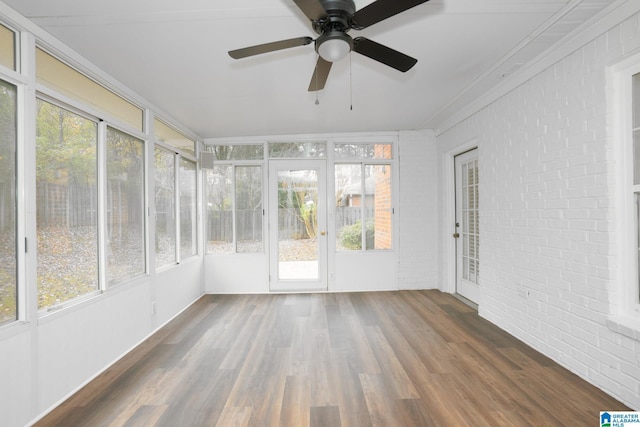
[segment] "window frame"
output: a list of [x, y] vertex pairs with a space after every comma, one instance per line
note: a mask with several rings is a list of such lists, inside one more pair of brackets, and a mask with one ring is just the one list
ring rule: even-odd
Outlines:
[[[86, 119], [97, 123], [97, 204], [98, 210], [97, 215], [98, 263], [96, 267], [98, 272], [98, 290], [42, 309], [37, 309], [38, 318], [44, 318], [58, 312], [84, 303], [113, 289], [127, 286], [143, 277], [149, 276], [149, 258], [150, 252], [149, 241], [150, 223], [148, 215], [149, 205], [148, 149], [149, 145], [147, 135], [123, 123], [112, 121], [100, 112], [91, 107], [57, 92], [45, 86], [38, 85], [35, 92], [36, 98], [54, 105]], [[142, 182], [143, 196], [143, 229], [144, 271], [113, 283], [109, 284], [107, 276], [108, 263], [107, 254], [107, 159], [107, 133], [109, 128], [138, 140], [142, 143], [143, 177]], [[27, 296], [20, 292], [20, 297], [24, 300]], [[26, 317], [18, 319], [25, 321]]]
[[[144, 136], [140, 136], [114, 123], [108, 123], [102, 120], [100, 121], [99, 154], [103, 156], [98, 162], [101, 168], [101, 172], [99, 176], [101, 180], [101, 185], [99, 189], [99, 194], [101, 205], [99, 203], [99, 213], [102, 217], [100, 232], [102, 239], [102, 255], [100, 259], [103, 263], [99, 270], [101, 275], [103, 290], [115, 288], [125, 285], [141, 277], [146, 277], [150, 275], [149, 260], [150, 255], [149, 240], [150, 225], [149, 216], [149, 181], [148, 183], [149, 158], [148, 151], [150, 144], [148, 139]], [[129, 136], [140, 141], [142, 145], [141, 155], [143, 163], [142, 180], [142, 225], [143, 272], [141, 272], [110, 284], [107, 275], [109, 264], [107, 256], [109, 249], [107, 245], [108, 240], [107, 236], [108, 230], [107, 214], [108, 204], [107, 196], [108, 178], [107, 152], [108, 138], [108, 132], [109, 128], [115, 131]]]
[[[634, 199], [636, 194], [640, 194], [640, 185], [634, 185], [633, 108], [634, 104], [633, 93], [633, 76], [640, 73], [640, 54], [636, 54], [607, 70], [609, 81], [613, 81], [613, 94], [608, 100], [609, 106], [613, 112], [613, 140], [617, 150], [617, 159], [620, 165], [617, 175], [617, 199], [619, 206], [617, 213], [617, 219], [620, 226], [617, 231], [619, 240], [618, 253], [620, 260], [618, 271], [620, 279], [618, 288], [614, 298], [615, 306], [612, 311], [613, 323], [608, 326], [618, 329], [617, 324], [627, 325], [636, 330], [640, 331], [640, 264], [638, 256], [640, 221], [638, 217], [638, 207]], [[636, 102], [640, 109], [640, 98]]]
[[[176, 229], [177, 235], [176, 246], [177, 254], [176, 259], [178, 264], [185, 260], [199, 256], [198, 220], [198, 163], [191, 159], [179, 153], [174, 157], [176, 174], [175, 177], [175, 194], [177, 202], [175, 206], [176, 210]], [[192, 240], [193, 253], [183, 258], [182, 249], [183, 245], [182, 238], [182, 218], [181, 189], [180, 178], [182, 170], [181, 166], [182, 162], [192, 163], [194, 165], [195, 181], [195, 186], [193, 195], [194, 213], [192, 228], [194, 232]]]
[[[198, 143], [197, 139], [189, 136], [186, 133], [179, 130], [168, 121], [163, 119], [156, 115], [153, 117], [153, 138], [155, 144], [165, 149], [197, 163], [197, 151]], [[180, 136], [185, 140], [191, 141], [193, 145], [193, 149], [192, 151], [185, 149], [181, 146], [175, 145], [168, 141], [162, 138], [161, 132], [158, 132], [158, 125], [162, 126], [167, 130], [174, 133], [176, 136]]]
[[[232, 251], [217, 253], [208, 251], [208, 227], [205, 231], [205, 254], [214, 256], [229, 255], [238, 255], [264, 253], [266, 252], [265, 246], [266, 242], [265, 233], [265, 214], [266, 210], [265, 203], [265, 192], [264, 190], [266, 182], [265, 173], [266, 168], [262, 160], [256, 161], [243, 160], [233, 161], [229, 160], [227, 161], [217, 161], [215, 166], [231, 167], [231, 195], [230, 193], [232, 216]], [[261, 215], [262, 228], [261, 250], [252, 252], [238, 251], [237, 224], [237, 181], [236, 176], [237, 169], [242, 167], [259, 167], [262, 176], [261, 189], [262, 217]], [[208, 224], [208, 198], [204, 203], [207, 208], [205, 214], [205, 224]], [[205, 198], [207, 194], [205, 190]]]
[[[97, 289], [77, 297], [66, 300], [62, 302], [45, 307], [40, 308], [36, 300], [37, 309], [40, 316], [55, 312], [67, 307], [75, 305], [101, 294], [106, 289], [106, 285], [102, 280], [102, 270], [104, 270], [104, 266], [100, 261], [104, 251], [103, 240], [104, 236], [101, 232], [100, 212], [102, 203], [101, 194], [101, 121], [100, 119], [77, 108], [66, 104], [45, 94], [36, 92], [36, 105], [39, 100], [50, 104], [58, 108], [65, 110], [82, 118], [96, 124], [96, 161], [95, 165], [96, 179], [96, 205], [97, 209], [96, 216], [97, 262]], [[34, 148], [34, 152], [37, 160], [37, 143]], [[37, 235], [34, 244], [38, 244]], [[37, 233], [37, 223], [35, 227]], [[37, 121], [37, 115], [34, 119]]]
[[[366, 224], [367, 220], [366, 209], [366, 203], [361, 203], [360, 207], [361, 227], [361, 249], [338, 250], [339, 230], [334, 230], [335, 237], [334, 252], [341, 254], [394, 252], [397, 248], [396, 202], [398, 195], [398, 190], [396, 186], [398, 169], [397, 167], [398, 147], [397, 141], [393, 138], [378, 138], [356, 137], [354, 138], [339, 138], [333, 141], [329, 148], [333, 165], [333, 202], [334, 209], [338, 208], [335, 196], [335, 173], [337, 165], [360, 165], [362, 195], [366, 193], [366, 171], [368, 166], [387, 166], [390, 171], [391, 211], [390, 215], [391, 223], [389, 227], [392, 233], [390, 241], [391, 247], [385, 249], [367, 248]], [[381, 147], [384, 151], [389, 150], [389, 155], [381, 157], [368, 157], [340, 155], [335, 151], [344, 146], [373, 146], [374, 153], [377, 146]], [[335, 209], [332, 216], [336, 217]]]
[[[0, 321], [0, 329], [8, 328], [11, 325], [15, 325], [22, 321], [26, 320], [26, 311], [27, 307], [25, 302], [27, 298], [24, 274], [25, 262], [25, 254], [21, 243], [25, 238], [25, 226], [22, 214], [23, 202], [24, 176], [24, 133], [20, 125], [24, 122], [23, 107], [23, 98], [24, 94], [22, 82], [17, 81], [4, 73], [0, 71], [0, 78], [6, 83], [15, 87], [15, 121], [13, 124], [15, 128], [14, 155], [14, 190], [13, 205], [14, 225], [13, 230], [15, 242], [14, 247], [15, 267], [13, 284], [15, 295], [15, 310], [13, 318], [2, 321]], [[4, 66], [3, 69], [10, 70]]]
[[[635, 262], [632, 268], [633, 276], [634, 280], [630, 283], [628, 295], [629, 299], [629, 305], [628, 309], [635, 314], [640, 316], [640, 256], [640, 213], [640, 176], [635, 176], [635, 170], [640, 175], [640, 164], [636, 164], [638, 154], [634, 151], [640, 148], [640, 140], [636, 147], [635, 134], [640, 132], [640, 123], [634, 123], [636, 115], [640, 116], [640, 112], [634, 113], [635, 109], [640, 110], [640, 64], [627, 78], [631, 94], [630, 104], [627, 104], [628, 114], [630, 115], [628, 124], [626, 128], [629, 140], [625, 145], [630, 146], [630, 150], [626, 166], [629, 170], [627, 178], [629, 187], [626, 192], [625, 196], [633, 208], [629, 209], [629, 214], [633, 215], [633, 243], [634, 243], [632, 255]], [[634, 76], [638, 76], [638, 81], [634, 83]], [[638, 88], [634, 89], [637, 83]], [[637, 90], [638, 93], [633, 93]]]
[[10, 25], [6, 22], [0, 22], [0, 26], [4, 27], [7, 31], [13, 34], [13, 53], [12, 51], [13, 57], [13, 68], [12, 68], [0, 63], [0, 67], [11, 72], [20, 73], [21, 69], [20, 44], [20, 31], [17, 31], [14, 27]]
[[156, 172], [155, 161], [156, 149], [172, 157], [173, 175], [173, 210], [174, 220], [173, 239], [174, 248], [173, 262], [161, 265], [158, 264], [157, 259], [157, 251], [154, 250], [155, 259], [154, 266], [155, 271], [162, 271], [171, 268], [179, 263], [179, 226], [178, 222], [179, 218], [179, 212], [178, 208], [179, 204], [179, 197], [177, 189], [178, 171], [178, 160], [179, 154], [175, 151], [175, 147], [172, 149], [163, 144], [156, 142], [153, 148], [153, 153], [154, 163], [153, 168], [154, 172], [153, 195], [154, 217], [153, 219], [154, 239], [157, 245], [157, 207], [155, 197], [155, 192], [156, 188], [155, 183]]
[[[366, 213], [366, 204], [364, 199], [360, 204], [361, 230], [361, 249], [350, 249], [338, 250], [339, 230], [335, 229], [334, 233], [336, 236], [335, 252], [340, 254], [378, 252], [393, 252], [396, 248], [396, 240], [395, 197], [396, 189], [394, 184], [395, 180], [395, 164], [392, 150], [392, 157], [388, 159], [341, 159], [333, 162], [333, 179], [335, 187], [335, 170], [338, 165], [351, 165], [360, 167], [361, 181], [361, 193], [366, 195], [366, 169], [370, 166], [387, 166], [390, 170], [391, 210], [390, 218], [391, 220], [390, 228], [392, 235], [390, 241], [392, 246], [387, 249], [368, 248], [366, 236], [366, 220], [370, 218]], [[334, 209], [333, 216], [336, 217], [337, 203], [336, 195], [334, 190], [333, 199], [333, 203]], [[391, 144], [392, 149], [393, 151], [393, 144]], [[375, 218], [375, 209], [374, 214], [373, 218]]]
[[[247, 160], [239, 159], [220, 160], [214, 159], [214, 166], [222, 166], [231, 167], [231, 186], [232, 218], [233, 236], [231, 244], [232, 246], [232, 251], [218, 253], [209, 251], [208, 240], [208, 216], [209, 214], [207, 194], [208, 183], [207, 176], [208, 171], [213, 169], [203, 169], [204, 173], [203, 182], [204, 180], [203, 190], [204, 204], [203, 221], [205, 225], [203, 237], [205, 255], [215, 256], [238, 255], [265, 254], [266, 252], [267, 239], [266, 234], [268, 230], [265, 223], [266, 217], [266, 206], [265, 193], [267, 182], [266, 174], [268, 173], [267, 161], [268, 155], [268, 142], [261, 142], [250, 141], [242, 143], [222, 143], [206, 144], [203, 152], [208, 152], [206, 147], [227, 146], [234, 146], [245, 145], [250, 146], [263, 145], [263, 158]], [[237, 215], [236, 208], [237, 203], [236, 174], [237, 167], [260, 167], [262, 179], [261, 183], [262, 223], [262, 247], [260, 251], [250, 252], [239, 252], [238, 248], [237, 229], [236, 220]]]

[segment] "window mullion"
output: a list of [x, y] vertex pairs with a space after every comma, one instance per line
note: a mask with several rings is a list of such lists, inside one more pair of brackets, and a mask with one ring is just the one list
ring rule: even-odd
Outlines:
[[174, 161], [174, 198], [175, 220], [175, 243], [176, 241], [175, 250], [175, 260], [178, 265], [181, 261], [181, 231], [180, 227], [181, 221], [180, 196], [180, 184], [179, 155], [175, 154], [173, 155]]
[[360, 205], [361, 212], [360, 216], [361, 220], [361, 251], [367, 251], [366, 240], [366, 219], [367, 221], [366, 212], [366, 175], [366, 167], [364, 163], [360, 164], [361, 171], [360, 175], [361, 179], [360, 185], [361, 185], [360, 195], [361, 193], [360, 201]]
[[104, 292], [107, 288], [106, 268], [107, 262], [106, 255], [107, 233], [107, 209], [109, 204], [106, 199], [107, 195], [106, 186], [107, 188], [106, 171], [106, 132], [107, 126], [104, 121], [99, 121], [98, 126], [97, 155], [97, 164], [98, 174], [97, 178], [98, 184], [97, 218], [98, 236], [98, 286], [100, 291]]
[[231, 201], [232, 223], [232, 249], [233, 253], [237, 253], [237, 229], [236, 194], [236, 171], [237, 165], [233, 163], [231, 174], [231, 179], [232, 183], [231, 188]]

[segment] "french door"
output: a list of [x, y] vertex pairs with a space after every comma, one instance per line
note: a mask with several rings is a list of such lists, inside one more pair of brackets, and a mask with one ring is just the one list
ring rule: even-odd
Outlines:
[[456, 293], [475, 303], [479, 302], [480, 291], [478, 279], [480, 269], [479, 260], [479, 203], [478, 158], [477, 148], [455, 157], [456, 190], [456, 231], [454, 235], [456, 239]]
[[327, 227], [326, 162], [322, 160], [308, 160], [270, 160], [269, 165], [269, 197], [270, 291], [308, 291], [327, 290]]

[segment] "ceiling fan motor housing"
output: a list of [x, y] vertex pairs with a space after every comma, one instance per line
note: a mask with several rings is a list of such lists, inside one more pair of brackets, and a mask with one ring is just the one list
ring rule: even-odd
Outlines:
[[351, 16], [356, 12], [355, 4], [353, 0], [319, 0], [328, 15], [311, 23], [315, 32], [321, 35], [329, 31], [339, 31], [346, 32], [351, 29], [350, 20]]
[[351, 17], [355, 11], [355, 5], [353, 0], [320, 0], [321, 5], [328, 15], [312, 22], [313, 29], [320, 35], [315, 41], [315, 49], [318, 54], [326, 60], [332, 62], [340, 59], [353, 49], [353, 39], [347, 33], [351, 28], [350, 21]]

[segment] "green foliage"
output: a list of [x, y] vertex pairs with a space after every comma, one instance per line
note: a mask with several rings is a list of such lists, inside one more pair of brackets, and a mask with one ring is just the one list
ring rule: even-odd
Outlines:
[[280, 182], [278, 190], [278, 204], [279, 208], [288, 209], [293, 209], [298, 220], [304, 225], [305, 229], [304, 235], [297, 237], [301, 239], [317, 237], [317, 194], [314, 189], [310, 184], [302, 182], [296, 182], [295, 185], [285, 182]]
[[38, 100], [36, 139], [37, 149], [36, 166], [37, 178], [38, 182], [65, 183], [75, 181], [84, 184], [94, 184], [97, 166], [96, 159], [97, 124], [91, 121], [62, 108], [44, 101]]
[[[352, 225], [343, 227], [339, 233], [339, 238], [342, 246], [351, 250], [362, 250], [362, 222], [359, 220]], [[375, 231], [375, 227], [373, 218], [371, 218], [366, 221], [366, 244], [368, 248], [373, 248]]]
[[4, 82], [0, 81], [0, 175], [0, 181], [11, 182], [14, 174], [15, 166], [16, 136], [16, 95], [14, 86]]
[[50, 307], [83, 295], [96, 290], [97, 288], [91, 285], [95, 279], [87, 274], [80, 275], [75, 271], [67, 275], [53, 274], [46, 274], [39, 278], [38, 307]]
[[15, 319], [16, 313], [16, 297], [15, 272], [7, 271], [3, 268], [0, 267], [0, 323], [9, 320]]
[[15, 192], [16, 166], [16, 86], [0, 80], [0, 210], [0, 216], [4, 219], [0, 233], [0, 323], [16, 319], [16, 293], [15, 222]]
[[308, 193], [306, 192], [297, 192], [295, 193], [297, 204], [298, 212], [298, 216], [305, 226], [306, 234], [308, 238], [315, 238], [317, 234], [317, 202], [307, 204], [305, 202], [305, 198]]
[[142, 141], [125, 133], [109, 127], [107, 131], [107, 153], [106, 157], [107, 163], [107, 175], [109, 179], [120, 178], [125, 178], [129, 182], [141, 183], [144, 170], [144, 164], [143, 151], [144, 145]]

